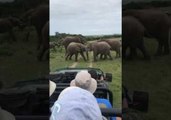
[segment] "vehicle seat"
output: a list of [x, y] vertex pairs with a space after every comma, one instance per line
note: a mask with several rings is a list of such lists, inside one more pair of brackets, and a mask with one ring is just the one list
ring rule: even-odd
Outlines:
[[[98, 103], [100, 108], [112, 108], [112, 106], [110, 102], [109, 101], [109, 100], [101, 98], [96, 98], [96, 99]], [[110, 118], [108, 119], [110, 120], [116, 120], [116, 117], [112, 117]]]

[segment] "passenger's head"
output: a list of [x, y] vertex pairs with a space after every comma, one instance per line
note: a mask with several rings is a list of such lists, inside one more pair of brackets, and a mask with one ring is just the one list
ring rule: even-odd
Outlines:
[[15, 120], [15, 116], [9, 112], [5, 110], [1, 109], [1, 106], [0, 108], [0, 120]]
[[102, 120], [102, 117], [101, 112], [95, 97], [88, 91], [78, 87], [69, 87], [65, 89], [60, 93], [60, 94], [57, 101], [54, 104], [51, 110], [52, 112], [50, 119], [53, 120]]
[[51, 96], [55, 90], [56, 88], [56, 84], [52, 81], [49, 80], [49, 96]]
[[70, 86], [76, 86], [82, 88], [91, 92], [92, 93], [94, 93], [95, 92], [97, 87], [97, 83], [95, 79], [91, 77], [91, 75], [86, 71], [80, 71], [80, 73], [79, 71], [75, 77], [75, 79], [71, 81]]

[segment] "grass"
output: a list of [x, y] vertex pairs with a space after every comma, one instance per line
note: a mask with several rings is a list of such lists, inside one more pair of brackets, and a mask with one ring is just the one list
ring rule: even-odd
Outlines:
[[[112, 83], [109, 83], [110, 90], [113, 92], [114, 99], [113, 102], [115, 107], [117, 108], [121, 108], [121, 59], [119, 58], [112, 60], [100, 60], [96, 62], [93, 62], [92, 61], [93, 60], [93, 56], [92, 52], [90, 53], [89, 54], [89, 61], [84, 62], [83, 58], [80, 57], [80, 58], [76, 67], [89, 67], [90, 63], [92, 62], [93, 67], [95, 68], [99, 68], [106, 73], [112, 73], [113, 77]], [[65, 61], [65, 51], [63, 48], [62, 52], [56, 52], [52, 50], [50, 52], [50, 71], [54, 71], [59, 68], [68, 67], [72, 65], [75, 61], [74, 60], [75, 56], [73, 56], [72, 60]], [[116, 56], [115, 55], [115, 53], [113, 50], [112, 52], [112, 57]]]
[[0, 39], [1, 44], [0, 45], [0, 80], [3, 81], [4, 85], [4, 87], [9, 87], [18, 81], [25, 80], [35, 79], [42, 76], [46, 74], [48, 74], [48, 68], [49, 66], [48, 61], [38, 62], [36, 57], [38, 52], [36, 49], [37, 43], [37, 35], [35, 31], [32, 31], [30, 38], [30, 39], [28, 42], [24, 41], [25, 37], [25, 32], [23, 31], [15, 31], [16, 39], [17, 37], [17, 42], [13, 42], [8, 35], [9, 34], [1, 34]]
[[[171, 97], [170, 95], [171, 89], [170, 85], [171, 85], [171, 59], [171, 55], [156, 57], [155, 58], [154, 54], [156, 50], [157, 43], [156, 40], [149, 39], [145, 39], [145, 45], [147, 49], [151, 56], [151, 60], [149, 61], [138, 60], [128, 61], [123, 61], [122, 68], [123, 83], [127, 86], [128, 89], [132, 91], [135, 90], [145, 91], [149, 93], [149, 109], [148, 113], [143, 114], [146, 116], [147, 120], [153, 120], [170, 119], [166, 117], [170, 114], [170, 110], [168, 106], [170, 106]], [[141, 57], [142, 57], [140, 53], [139, 55]]]

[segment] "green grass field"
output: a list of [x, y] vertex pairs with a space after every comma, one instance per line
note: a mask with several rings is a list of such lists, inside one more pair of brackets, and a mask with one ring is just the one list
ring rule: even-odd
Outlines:
[[[145, 115], [147, 119], [145, 120], [157, 120], [170, 119], [165, 117], [170, 113], [170, 104], [171, 98], [170, 94], [171, 90], [170, 84], [171, 86], [171, 55], [156, 57], [154, 55], [155, 52], [157, 47], [157, 43], [156, 40], [149, 39], [145, 39], [145, 45], [147, 49], [151, 56], [151, 60], [149, 61], [144, 61], [140, 59], [138, 61], [137, 59], [132, 61], [123, 61], [122, 76], [122, 82], [126, 85], [129, 90], [134, 91], [132, 90], [137, 90], [149, 92], [149, 110], [148, 112], [143, 115]], [[142, 57], [140, 53], [139, 55], [141, 57]]]
[[[109, 83], [110, 89], [113, 92], [114, 100], [113, 102], [115, 107], [120, 108], [121, 108], [121, 58], [119, 58], [112, 60], [100, 60], [96, 62], [93, 62], [93, 56], [92, 51], [89, 55], [90, 60], [85, 62], [80, 56], [80, 58], [77, 63], [75, 67], [89, 67], [91, 65], [95, 68], [99, 68], [106, 73], [112, 73], [113, 77], [112, 83]], [[65, 61], [65, 51], [63, 48], [62, 52], [56, 52], [52, 49], [50, 52], [50, 71], [52, 72], [56, 70], [57, 69], [61, 68], [68, 67], [72, 66], [75, 62], [74, 60], [75, 56], [73, 56], [72, 60]], [[115, 53], [113, 50], [112, 52], [112, 57], [116, 56], [115, 55]]]

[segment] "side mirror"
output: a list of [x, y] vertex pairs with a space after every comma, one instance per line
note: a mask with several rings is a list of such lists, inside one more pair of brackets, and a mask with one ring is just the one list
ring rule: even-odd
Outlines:
[[134, 91], [133, 96], [133, 103], [132, 108], [143, 112], [147, 112], [148, 110], [149, 96], [150, 95], [146, 92], [138, 91]]
[[105, 81], [110, 82], [112, 82], [112, 74], [110, 73], [106, 73], [105, 76]]

